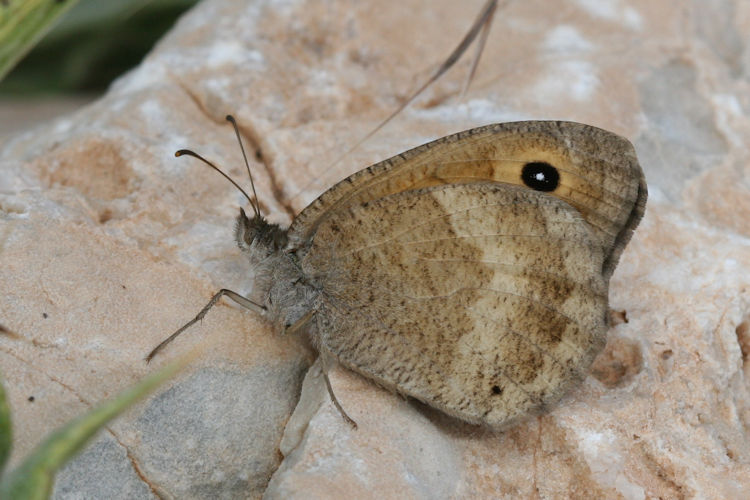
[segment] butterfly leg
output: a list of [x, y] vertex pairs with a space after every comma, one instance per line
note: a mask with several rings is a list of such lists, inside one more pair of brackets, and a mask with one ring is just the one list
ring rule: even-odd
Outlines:
[[344, 420], [351, 425], [353, 429], [357, 429], [358, 427], [357, 423], [347, 414], [335, 396], [332, 387], [330, 380], [328, 376], [328, 370], [327, 355], [321, 352], [320, 356], [322, 367], [322, 371], [325, 383], [329, 394], [335, 406], [340, 413]]
[[184, 331], [191, 326], [202, 319], [215, 304], [225, 295], [241, 306], [259, 313], [265, 312], [265, 307], [254, 302], [233, 291], [226, 289], [222, 289], [216, 293], [206, 305], [195, 317], [172, 334], [158, 345], [149, 353], [145, 359], [148, 362], [164, 347], [168, 344]]
[[0, 334], [4, 334], [13, 339], [17, 339], [21, 338], [20, 335], [0, 324]]
[[284, 330], [284, 334], [293, 335], [299, 330], [309, 323], [310, 321], [315, 315], [317, 311], [312, 309], [306, 313], [298, 320], [293, 324], [289, 326]]

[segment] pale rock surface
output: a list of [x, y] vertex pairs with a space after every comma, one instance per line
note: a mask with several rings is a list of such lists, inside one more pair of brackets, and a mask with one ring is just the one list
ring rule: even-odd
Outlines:
[[[378, 135], [331, 170], [326, 167], [386, 115], [439, 64], [461, 38], [484, 1], [233, 1], [204, 1], [184, 17], [137, 69], [120, 79], [101, 100], [72, 115], [4, 139], [0, 145], [0, 288], [0, 322], [24, 336], [27, 342], [0, 338], [0, 362], [15, 420], [14, 464], [53, 429], [130, 385], [170, 359], [202, 343], [205, 353], [178, 379], [110, 425], [59, 477], [55, 498], [346, 498], [744, 498], [750, 489], [749, 399], [750, 351], [750, 78], [750, 4], [741, 0], [632, 0], [516, 1], [498, 11], [476, 80], [464, 101], [456, 100], [469, 63], [464, 62]], [[174, 150], [188, 146], [221, 163], [236, 179], [244, 179], [240, 153], [223, 116], [236, 114], [249, 149], [262, 207], [273, 221], [285, 222], [336, 180], [368, 164], [448, 133], [496, 121], [555, 118], [590, 123], [632, 138], [651, 188], [647, 213], [611, 281], [610, 304], [629, 320], [610, 329], [608, 344], [585, 383], [553, 410], [499, 434], [471, 427], [392, 394], [341, 368], [332, 369], [331, 378], [339, 400], [360, 425], [355, 432], [341, 419], [328, 398], [312, 353], [294, 339], [274, 335], [262, 319], [233, 307], [219, 306], [148, 366], [142, 358], [154, 344], [192, 316], [220, 286], [246, 292], [249, 272], [232, 240], [233, 219], [243, 199], [228, 183], [191, 159], [173, 159]]]

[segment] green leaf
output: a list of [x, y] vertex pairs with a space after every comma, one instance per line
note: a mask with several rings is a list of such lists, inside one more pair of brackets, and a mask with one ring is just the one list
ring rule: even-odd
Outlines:
[[18, 500], [45, 499], [49, 497], [54, 480], [55, 473], [72, 457], [83, 448], [88, 441], [110, 420], [125, 410], [136, 401], [151, 391], [186, 365], [192, 357], [187, 357], [168, 365], [158, 372], [145, 378], [134, 387], [121, 393], [117, 398], [94, 409], [87, 414], [74, 420], [46, 438], [19, 467], [0, 481], [0, 498]]
[[[0, 476], [1, 478], [6, 463], [10, 453], [12, 442], [12, 429], [10, 411], [6, 398], [4, 388], [2, 384], [2, 379], [0, 376]], [[0, 323], [0, 335], [4, 335], [13, 339], [18, 338], [18, 335]]]
[[10, 453], [12, 438], [12, 431], [10, 413], [9, 407], [7, 403], [3, 386], [0, 380], [0, 475], [2, 474], [6, 462]]
[[[0, 96], [8, 97], [68, 93], [80, 93], [101, 92], [107, 88], [111, 81], [139, 63], [145, 55], [184, 12], [195, 4], [197, 0], [80, 0], [72, 10], [64, 15], [49, 33], [44, 36], [12, 71], [5, 76], [0, 87]], [[0, 0], [0, 15], [4, 9]]]
[[1, 80], [38, 40], [42, 38], [60, 16], [75, 4], [77, 0], [56, 1], [52, 0], [1, 0], [0, 5], [0, 78]]

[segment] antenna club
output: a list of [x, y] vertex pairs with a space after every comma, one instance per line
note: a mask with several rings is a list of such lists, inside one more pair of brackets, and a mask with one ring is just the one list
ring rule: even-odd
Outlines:
[[205, 159], [205, 158], [191, 150], [187, 149], [181, 149], [176, 152], [175, 155], [177, 157], [184, 155], [192, 156], [204, 163], [208, 166], [213, 169], [221, 175], [231, 183], [243, 194], [248, 201], [253, 207], [256, 214], [259, 214], [255, 204], [253, 204], [253, 200], [249, 196], [238, 184], [225, 173], [211, 162]]

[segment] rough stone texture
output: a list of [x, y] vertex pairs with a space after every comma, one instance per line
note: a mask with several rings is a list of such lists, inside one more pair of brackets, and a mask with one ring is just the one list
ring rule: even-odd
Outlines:
[[0, 144], [0, 289], [0, 321], [28, 340], [0, 339], [0, 361], [15, 420], [14, 464], [51, 430], [152, 371], [141, 359], [153, 345], [195, 313], [220, 286], [246, 291], [248, 272], [232, 241], [232, 220], [242, 199], [229, 184], [193, 160], [171, 158], [177, 148], [192, 147], [223, 165], [234, 178], [244, 179], [240, 153], [223, 115], [235, 113], [247, 141], [263, 209], [275, 221], [285, 221], [328, 186], [350, 172], [435, 137], [499, 120], [559, 118], [597, 125], [633, 139], [651, 190], [647, 213], [611, 282], [611, 304], [628, 318], [610, 330], [608, 344], [587, 381], [552, 411], [500, 434], [470, 427], [385, 391], [341, 368], [330, 376], [340, 401], [360, 425], [353, 432], [330, 404], [316, 365], [301, 382], [313, 357], [293, 339], [276, 336], [254, 314], [223, 305], [163, 353], [156, 366], [204, 341], [205, 355], [172, 384], [110, 425], [98, 441], [60, 475], [56, 498], [170, 497], [267, 498], [742, 498], [750, 488], [748, 378], [750, 371], [750, 154], [750, 3], [730, 0], [595, 0], [514, 2], [499, 11], [474, 85], [464, 101], [457, 100], [468, 63], [463, 63], [382, 132], [333, 168], [329, 164], [394, 108], [450, 52], [484, 1], [264, 1], [252, 2], [206, 1], [183, 18], [140, 67], [119, 80], [101, 100], [70, 116], [2, 140]]

